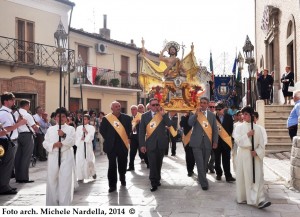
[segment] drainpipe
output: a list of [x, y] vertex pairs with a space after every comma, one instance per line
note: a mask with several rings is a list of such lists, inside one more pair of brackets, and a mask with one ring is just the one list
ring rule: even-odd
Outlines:
[[[70, 73], [66, 74], [68, 75], [68, 112], [70, 109], [70, 81], [71, 83]], [[72, 6], [72, 7], [69, 20], [68, 33], [68, 37], [69, 37], [71, 25], [72, 15], [74, 6]], [[68, 40], [68, 50], [70, 46], [70, 40]], [[70, 60], [70, 56], [68, 52], [68, 61]], [[64, 95], [65, 97], [65, 93], [64, 91]]]
[[[139, 70], [139, 65], [140, 67], [139, 60], [139, 56], [141, 52], [140, 51], [136, 54], [137, 68], [137, 86], [138, 84]], [[138, 92], [137, 95], [137, 104], [139, 104], [140, 98], [140, 92]]]

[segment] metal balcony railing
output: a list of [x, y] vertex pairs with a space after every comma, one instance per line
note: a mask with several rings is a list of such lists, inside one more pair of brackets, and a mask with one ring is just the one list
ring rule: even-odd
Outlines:
[[[127, 88], [136, 89], [140, 89], [138, 82], [137, 74], [135, 73], [130, 74], [130, 73], [125, 72], [121, 72], [108, 69], [98, 69], [94, 85], [108, 86], [117, 87]], [[73, 84], [80, 84], [80, 81], [82, 81], [82, 84], [91, 84], [91, 83], [87, 78], [86, 71], [86, 67], [83, 74], [83, 75], [78, 74], [74, 76]]]
[[[32, 42], [28, 41], [19, 40], [17, 39], [0, 36], [0, 62], [9, 65], [16, 65], [22, 67], [26, 67], [36, 69], [42, 69], [55, 71], [59, 71], [59, 67], [58, 54], [56, 51], [56, 47]], [[74, 50], [68, 49], [66, 50], [69, 66], [69, 72], [75, 71], [75, 54]]]

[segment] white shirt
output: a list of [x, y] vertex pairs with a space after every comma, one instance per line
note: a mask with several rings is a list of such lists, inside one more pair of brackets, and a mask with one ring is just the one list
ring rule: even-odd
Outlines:
[[[28, 125], [33, 133], [35, 131], [30, 127], [36, 124], [35, 123], [35, 122], [32, 116], [24, 109], [20, 108], [19, 110], [20, 114], [24, 117], [23, 118], [27, 120], [27, 125], [23, 125], [19, 127], [18, 126], [18, 131], [19, 133], [26, 132], [30, 132], [27, 126]], [[19, 114], [17, 110], [14, 114], [14, 115], [16, 119], [17, 121], [19, 117]]]
[[[0, 121], [2, 124], [3, 128], [8, 127], [15, 125], [15, 122], [12, 115], [12, 110], [9, 108], [5, 106], [2, 106], [0, 109], [1, 110], [0, 113]], [[18, 132], [16, 128], [11, 135], [11, 138], [12, 140], [17, 139], [18, 135]], [[2, 136], [1, 138], [6, 138], [6, 136]], [[9, 134], [10, 136], [10, 133]]]

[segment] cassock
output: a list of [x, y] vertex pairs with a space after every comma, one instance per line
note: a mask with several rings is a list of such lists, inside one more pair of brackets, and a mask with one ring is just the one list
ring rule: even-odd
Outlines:
[[[80, 180], [88, 179], [91, 175], [92, 176], [96, 174], [95, 169], [95, 156], [93, 150], [93, 144], [92, 142], [94, 138], [95, 131], [95, 127], [90, 125], [84, 125], [85, 129], [89, 132], [85, 134], [84, 140], [82, 140], [83, 134], [83, 127], [82, 125], [77, 127], [76, 132], [76, 136], [75, 145], [77, 146], [76, 159], [76, 163], [77, 179]], [[85, 155], [85, 151], [84, 149], [86, 146], [86, 157]], [[86, 144], [84, 147], [84, 143]]]
[[233, 135], [235, 142], [238, 146], [237, 155], [236, 185], [237, 202], [239, 203], [246, 202], [250, 205], [258, 205], [260, 202], [265, 201], [264, 188], [263, 159], [265, 155], [265, 142], [263, 137], [262, 127], [255, 124], [253, 124], [254, 134], [254, 149], [258, 155], [254, 157], [255, 161], [255, 183], [253, 183], [253, 172], [252, 157], [251, 153], [252, 145], [251, 138], [253, 137], [248, 137], [247, 134], [251, 129], [251, 123], [244, 122], [236, 126], [234, 130]]
[[75, 164], [74, 157], [73, 146], [75, 142], [75, 131], [74, 127], [65, 124], [61, 126], [61, 130], [66, 134], [66, 138], [61, 138], [62, 145], [61, 150], [61, 164], [59, 168], [58, 163], [58, 148], [53, 148], [53, 144], [59, 141], [58, 131], [59, 125], [51, 126], [47, 131], [43, 145], [45, 149], [49, 152], [48, 157], [48, 173], [47, 177], [46, 198], [46, 206], [64, 206], [71, 205], [73, 197], [74, 187], [74, 170]]

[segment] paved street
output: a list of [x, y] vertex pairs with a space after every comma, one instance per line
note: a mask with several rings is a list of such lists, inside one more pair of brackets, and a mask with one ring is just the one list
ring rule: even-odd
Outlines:
[[[177, 155], [174, 157], [168, 156], [164, 158], [162, 174], [162, 186], [155, 192], [149, 192], [150, 184], [148, 178], [148, 170], [145, 164], [141, 163], [139, 157], [136, 158], [135, 171], [126, 173], [127, 187], [121, 187], [119, 182], [117, 192], [108, 194], [107, 169], [107, 156], [96, 154], [97, 180], [82, 184], [75, 191], [73, 203], [74, 206], [115, 206], [122, 205], [135, 207], [140, 216], [184, 216], [186, 217], [207, 216], [273, 216], [288, 217], [299, 216], [300, 210], [300, 193], [288, 188], [287, 180], [289, 171], [289, 161], [286, 155], [282, 155], [281, 158], [275, 155], [268, 155], [265, 160], [265, 188], [268, 198], [272, 202], [272, 206], [262, 210], [246, 205], [237, 204], [235, 200], [235, 184], [226, 183], [223, 176], [221, 181], [216, 181], [214, 174], [208, 174], [210, 189], [207, 191], [203, 191], [197, 182], [197, 177], [188, 177], [185, 166], [184, 153], [181, 143], [177, 143]], [[47, 162], [37, 162], [36, 166], [30, 168], [30, 178], [36, 181], [30, 184], [17, 184], [13, 178], [11, 181], [11, 185], [18, 188], [19, 192], [17, 195], [9, 196], [0, 196], [0, 204], [4, 206], [45, 206], [46, 180], [46, 170]]]

